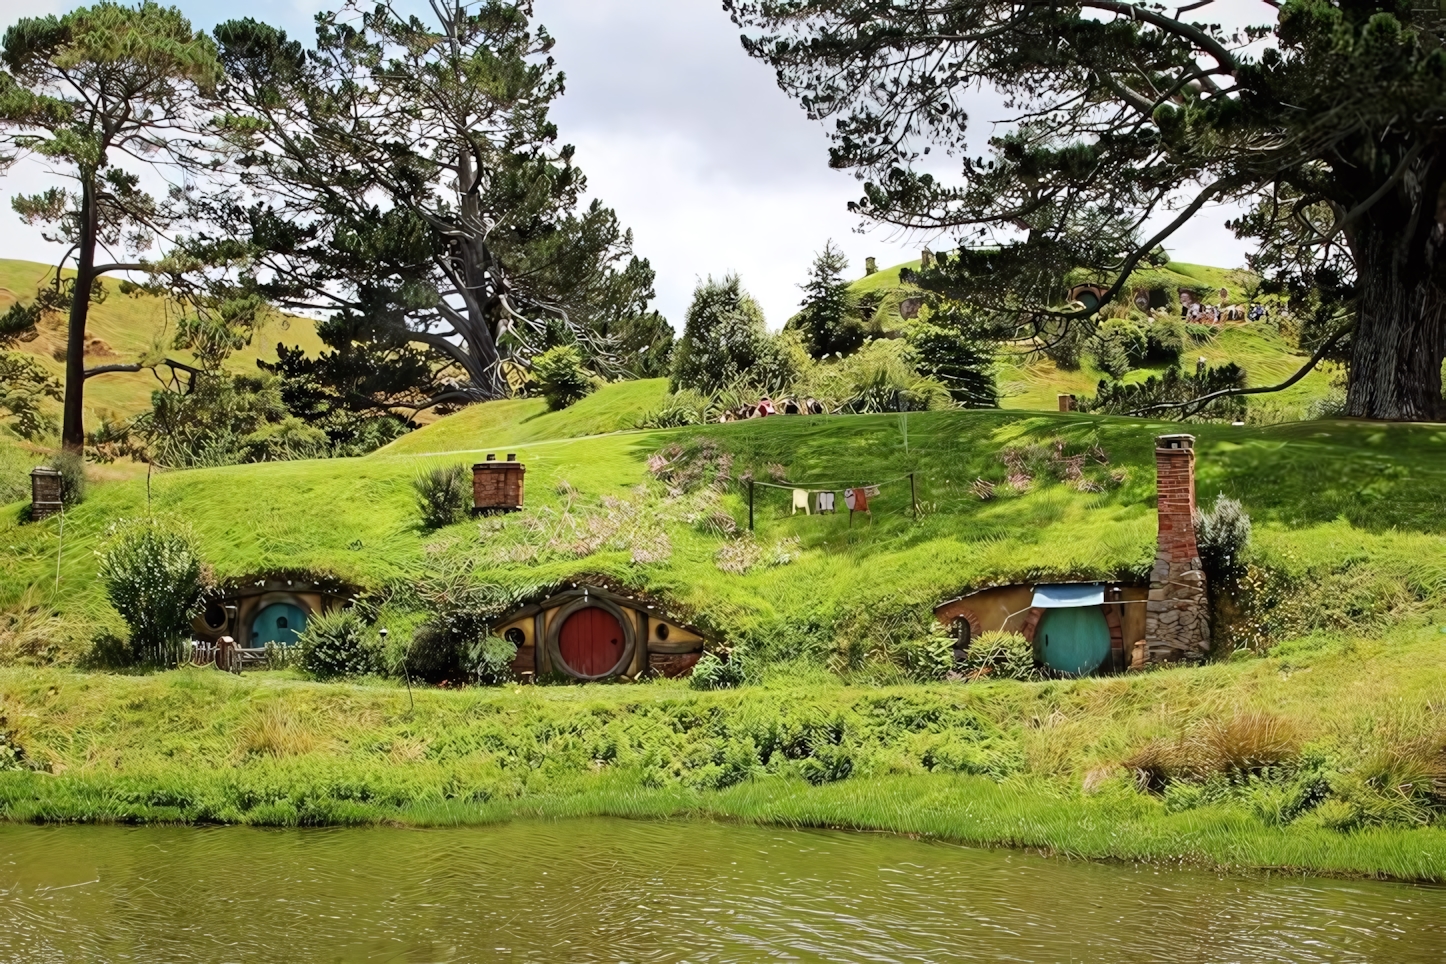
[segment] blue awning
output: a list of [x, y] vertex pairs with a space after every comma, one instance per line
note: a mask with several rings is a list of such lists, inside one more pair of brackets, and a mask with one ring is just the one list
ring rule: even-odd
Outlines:
[[1104, 584], [1088, 584], [1036, 585], [1031, 606], [1035, 608], [1055, 609], [1064, 608], [1074, 608], [1103, 605], [1104, 601]]

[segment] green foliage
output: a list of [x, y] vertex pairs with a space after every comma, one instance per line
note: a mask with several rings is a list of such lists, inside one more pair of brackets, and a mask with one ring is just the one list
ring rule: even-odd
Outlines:
[[78, 453], [63, 450], [53, 454], [48, 463], [60, 472], [61, 482], [61, 502], [68, 508], [78, 506], [85, 500], [88, 490], [88, 484], [84, 458]]
[[419, 475], [413, 481], [418, 510], [424, 526], [433, 529], [442, 528], [460, 521], [466, 517], [473, 501], [471, 474], [466, 466], [460, 463], [434, 467]]
[[469, 647], [466, 660], [472, 674], [477, 681], [485, 685], [502, 685], [513, 680], [512, 664], [517, 652], [517, 647], [503, 638], [493, 635], [489, 635]]
[[181, 644], [189, 634], [191, 621], [198, 611], [206, 581], [197, 538], [189, 527], [159, 516], [121, 521], [112, 526], [100, 559], [99, 574], [110, 602], [130, 627], [129, 644], [123, 653], [129, 663], [174, 664]]
[[194, 467], [318, 458], [333, 454], [327, 433], [289, 412], [283, 400], [280, 381], [268, 372], [253, 376], [198, 372], [183, 386], [154, 391], [151, 410], [122, 423], [104, 421], [90, 439], [103, 458], [127, 456], [171, 467]]
[[903, 642], [897, 649], [897, 657], [910, 678], [921, 681], [939, 680], [944, 678], [954, 666], [954, 654], [955, 638], [945, 626], [931, 619], [927, 631]]
[[1252, 526], [1250, 517], [1238, 501], [1220, 493], [1211, 509], [1205, 512], [1197, 511], [1195, 518], [1196, 541], [1203, 568], [1210, 582], [1232, 583], [1245, 573], [1245, 555], [1249, 547]]
[[969, 680], [1000, 679], [1029, 681], [1042, 678], [1036, 663], [1033, 647], [1022, 635], [1013, 632], [987, 631], [973, 638], [957, 668]]
[[[207, 215], [215, 230], [265, 254], [269, 277], [257, 287], [271, 299], [322, 300], [348, 315], [353, 345], [371, 344], [407, 363], [408, 377], [370, 379], [386, 392], [428, 395], [429, 404], [460, 404], [510, 395], [507, 376], [515, 366], [556, 343], [550, 333], [562, 328], [592, 362], [607, 364], [615, 346], [607, 331], [647, 312], [655, 277], [648, 262], [633, 255], [632, 237], [611, 209], [592, 201], [572, 146], [560, 143], [549, 106], [563, 91], [547, 32], [532, 24], [528, 5], [492, 1], [479, 5], [435, 5], [430, 18], [410, 17], [382, 4], [359, 18], [353, 4], [322, 16], [311, 52], [276, 29], [250, 19], [231, 20], [215, 28], [229, 79], [223, 133], [247, 165], [243, 178], [254, 202], [214, 207]], [[427, 366], [406, 345], [414, 340], [430, 344]], [[344, 380], [328, 375], [323, 383], [340, 386]]]
[[633, 378], [644, 379], [667, 377], [671, 370], [675, 333], [670, 323], [657, 310], [647, 313], [623, 318], [614, 322], [604, 321], [599, 327], [600, 334], [611, 342], [625, 372]]
[[407, 669], [415, 676], [432, 683], [459, 682], [472, 679], [495, 684], [510, 678], [510, 663], [516, 647], [493, 636], [493, 627], [499, 618], [515, 609], [523, 599], [538, 595], [541, 587], [528, 583], [508, 586], [479, 579], [472, 563], [443, 559], [438, 567], [427, 574], [418, 586], [418, 594], [427, 611], [427, 619], [417, 630], [406, 652]]
[[565, 408], [584, 398], [596, 388], [596, 380], [588, 370], [578, 349], [572, 345], [562, 345], [547, 350], [533, 359], [531, 373], [538, 390], [547, 401], [550, 410], [555, 411]]
[[711, 395], [729, 384], [744, 379], [765, 390], [789, 379], [789, 373], [781, 370], [781, 360], [765, 329], [762, 311], [752, 297], [743, 290], [738, 275], [729, 275], [719, 282], [710, 278], [698, 286], [687, 314], [683, 333], [675, 350], [671, 386], [672, 390], [690, 389]]
[[725, 659], [712, 652], [705, 652], [698, 662], [688, 680], [689, 687], [699, 690], [710, 690], [729, 689], [742, 685], [746, 679], [741, 660], [731, 658]]
[[1246, 410], [1245, 397], [1229, 395], [1203, 402], [1194, 401], [1219, 391], [1246, 387], [1245, 370], [1232, 362], [1200, 369], [1188, 375], [1179, 367], [1168, 368], [1162, 375], [1152, 375], [1140, 382], [1100, 381], [1096, 396], [1079, 399], [1079, 411], [1103, 414], [1149, 415], [1166, 418], [1193, 418], [1224, 421], [1243, 420]]
[[37, 441], [55, 430], [55, 422], [46, 407], [46, 400], [60, 401], [62, 395], [60, 385], [34, 358], [21, 352], [0, 350], [0, 416], [8, 418], [15, 432], [25, 439]]
[[297, 641], [297, 666], [314, 678], [323, 680], [357, 677], [380, 673], [384, 670], [380, 642], [356, 607], [346, 607], [312, 616]]
[[936, 410], [952, 407], [953, 400], [948, 388], [936, 380], [922, 376], [914, 366], [912, 353], [904, 346], [892, 341], [873, 341], [839, 366], [844, 382], [842, 395], [838, 404], [841, 411], [857, 414]]
[[1116, 380], [1123, 378], [1130, 370], [1145, 361], [1148, 351], [1149, 340], [1145, 330], [1129, 319], [1116, 318], [1107, 320], [1098, 327], [1088, 343], [1095, 358], [1097, 367]]
[[803, 333], [808, 354], [817, 359], [832, 356], [842, 357], [853, 353], [863, 344], [866, 334], [864, 324], [857, 315], [858, 306], [844, 277], [849, 263], [842, 250], [829, 239], [824, 249], [815, 256], [808, 281], [801, 286], [805, 294], [797, 324]]
[[[1151, 363], [1160, 363], [1170, 365], [1178, 365], [1187, 344], [1187, 338], [1193, 337], [1187, 333], [1187, 326], [1182, 321], [1172, 318], [1163, 318], [1155, 321], [1146, 329], [1147, 347], [1144, 360]], [[1210, 326], [1203, 326], [1211, 331]]]
[[919, 320], [908, 329], [906, 336], [921, 375], [943, 384], [956, 404], [970, 408], [990, 408], [999, 406], [999, 396], [994, 373], [996, 343], [990, 339], [981, 322], [960, 308], [939, 307], [931, 313], [928, 320]]

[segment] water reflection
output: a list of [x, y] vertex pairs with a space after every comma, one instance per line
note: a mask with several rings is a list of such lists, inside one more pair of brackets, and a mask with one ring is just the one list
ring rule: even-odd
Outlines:
[[1248, 879], [1191, 872], [1050, 860], [1004, 851], [983, 851], [880, 835], [775, 830], [705, 823], [581, 820], [519, 823], [483, 829], [267, 831], [220, 829], [0, 826], [0, 960], [7, 961], [653, 961], [1290, 961], [1439, 961], [1446, 957], [1446, 888], [1281, 877]]

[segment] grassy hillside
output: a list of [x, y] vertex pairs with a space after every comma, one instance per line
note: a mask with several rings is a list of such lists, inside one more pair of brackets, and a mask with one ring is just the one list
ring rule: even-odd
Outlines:
[[561, 411], [549, 412], [545, 400], [538, 398], [520, 398], [472, 406], [398, 439], [380, 451], [380, 455], [423, 455], [441, 452], [479, 452], [511, 444], [597, 435], [633, 429], [641, 415], [656, 407], [667, 394], [668, 379], [651, 379], [611, 384]]
[[[135, 362], [157, 342], [168, 349], [169, 356], [185, 362], [191, 358], [189, 352], [169, 350], [176, 320], [165, 303], [149, 296], [132, 297], [119, 293], [119, 281], [111, 277], [102, 281], [108, 295], [102, 303], [91, 307], [87, 333], [90, 339], [87, 366]], [[151, 372], [109, 374], [90, 379], [86, 387], [86, 427], [94, 428], [102, 411], [132, 415], [149, 408], [151, 392], [160, 386]], [[295, 317], [274, 319], [257, 332], [250, 346], [236, 353], [230, 361], [232, 370], [254, 372], [257, 360], [275, 361], [277, 342], [315, 353], [322, 348], [311, 320]], [[54, 267], [32, 262], [0, 259], [0, 312], [17, 301], [31, 301], [38, 287], [53, 275]], [[63, 376], [67, 318], [57, 315], [41, 320], [39, 337], [16, 347], [38, 357], [57, 377]]]
[[[940, 598], [987, 584], [1030, 577], [1101, 578], [1141, 573], [1154, 555], [1153, 436], [1179, 427], [1124, 419], [993, 411], [766, 419], [702, 428], [504, 443], [527, 464], [527, 509], [518, 515], [424, 531], [414, 508], [411, 482], [425, 466], [476, 461], [483, 437], [450, 424], [491, 425], [486, 440], [504, 435], [501, 418], [519, 402], [477, 406], [408, 438], [422, 454], [390, 448], [361, 459], [276, 463], [168, 473], [150, 480], [150, 511], [172, 514], [195, 527], [208, 560], [222, 579], [286, 570], [331, 575], [370, 590], [405, 585], [445, 564], [475, 564], [480, 577], [521, 589], [548, 586], [582, 572], [604, 573], [675, 601], [723, 638], [781, 657], [804, 652], [855, 667], [913, 631]], [[1264, 428], [1198, 427], [1202, 503], [1222, 491], [1240, 498], [1256, 521], [1256, 557], [1280, 584], [1304, 591], [1312, 603], [1276, 614], [1282, 626], [1347, 625], [1430, 608], [1446, 596], [1446, 428], [1302, 423]], [[38, 596], [88, 633], [119, 628], [96, 580], [97, 553], [110, 522], [148, 511], [145, 477], [99, 485], [88, 501], [67, 514], [62, 545], [58, 519], [27, 525], [22, 503], [4, 509], [0, 542], [11, 563], [0, 571], [0, 610]], [[886, 483], [870, 518], [790, 516], [788, 491], [758, 488], [755, 535], [746, 535], [747, 502], [740, 485], [666, 486], [650, 479], [648, 458], [682, 451], [697, 471], [816, 484]], [[1109, 464], [1090, 464], [1099, 491], [1081, 491], [1040, 471], [1026, 492], [1009, 490], [1000, 456], [1005, 448], [1035, 445], [1041, 459], [1059, 440], [1070, 455], [1097, 446]], [[592, 398], [595, 416], [564, 423], [572, 431], [597, 429], [624, 395], [652, 390], [648, 384], [609, 387]], [[915, 473], [921, 518], [914, 519], [906, 474]], [[993, 498], [982, 500], [975, 485], [980, 477], [999, 483]]]
[[[1309, 359], [1284, 340], [1272, 322], [1224, 322], [1216, 339], [1188, 348], [1181, 363], [1191, 367], [1202, 356], [1211, 366], [1232, 361], [1245, 368], [1250, 386], [1276, 384], [1293, 374]], [[998, 375], [1002, 408], [1022, 410], [1055, 410], [1058, 394], [1093, 395], [1104, 376], [1086, 356], [1077, 371], [1060, 370], [1049, 358], [1031, 359], [1006, 351], [1001, 354]], [[1205, 287], [1213, 291], [1223, 288], [1229, 293], [1228, 304], [1246, 304], [1245, 276], [1240, 271], [1171, 261], [1166, 267], [1141, 269], [1132, 279], [1130, 287], [1158, 287], [1173, 291], [1182, 287]], [[1311, 403], [1327, 395], [1335, 373], [1327, 366], [1313, 371], [1288, 391], [1252, 400], [1252, 421], [1268, 422], [1303, 418]], [[921, 262], [915, 261], [880, 270], [851, 284], [853, 294], [882, 297], [883, 321], [887, 330], [904, 324], [897, 310], [898, 302], [914, 289], [901, 285], [900, 272], [906, 268], [917, 270]], [[1146, 366], [1127, 374], [1125, 381], [1140, 381], [1162, 370], [1163, 366]], [[1216, 293], [1209, 302], [1220, 302]]]

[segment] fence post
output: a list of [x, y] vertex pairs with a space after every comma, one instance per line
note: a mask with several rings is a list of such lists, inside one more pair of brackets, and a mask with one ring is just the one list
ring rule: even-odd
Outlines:
[[749, 479], [749, 521], [748, 526], [750, 533], [754, 528], [754, 482], [752, 478]]
[[919, 517], [919, 508], [917, 498], [915, 478], [915, 473], [911, 472], [909, 475], [911, 490], [911, 503], [915, 520], [917, 521]]

